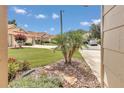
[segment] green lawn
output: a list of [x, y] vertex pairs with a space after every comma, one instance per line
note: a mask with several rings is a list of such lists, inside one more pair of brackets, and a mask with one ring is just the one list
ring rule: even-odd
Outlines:
[[[39, 48], [25, 48], [23, 49], [9, 49], [8, 57], [9, 56], [10, 57], [14, 57], [19, 60], [25, 60], [31, 63], [31, 66], [34, 67], [43, 66], [48, 64], [53, 63], [63, 58], [62, 53], [61, 55], [61, 51], [56, 51], [54, 54], [52, 50], [45, 49]], [[77, 58], [82, 60], [82, 58], [79, 52], [77, 52], [74, 54], [74, 58]]]

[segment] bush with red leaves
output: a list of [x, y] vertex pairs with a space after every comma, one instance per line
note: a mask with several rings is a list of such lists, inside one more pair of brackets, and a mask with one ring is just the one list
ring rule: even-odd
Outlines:
[[8, 59], [9, 64], [10, 63], [16, 62], [16, 58], [10, 57]]
[[18, 44], [21, 49], [22, 45], [22, 43], [23, 45], [25, 41], [26, 43], [27, 37], [25, 35], [21, 34], [17, 34], [16, 36], [15, 34], [15, 40]]

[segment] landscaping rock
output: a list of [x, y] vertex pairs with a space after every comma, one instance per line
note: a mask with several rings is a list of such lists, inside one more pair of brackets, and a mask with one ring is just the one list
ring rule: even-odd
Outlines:
[[75, 83], [77, 80], [77, 78], [64, 75], [63, 77], [65, 81], [66, 80], [70, 85], [76, 84]]
[[63, 85], [62, 86], [66, 88], [93, 88], [100, 87], [100, 83], [98, 81], [96, 77], [92, 72], [90, 68], [86, 63], [87, 62], [83, 62], [76, 59], [73, 59], [72, 63], [69, 65], [70, 64], [66, 64], [65, 65], [64, 60], [61, 60], [56, 63], [42, 67], [36, 68], [34, 69], [36, 70], [29, 75], [36, 78], [34, 79], [36, 79], [42, 75], [46, 75], [52, 77], [52, 76], [57, 77], [60, 79]]

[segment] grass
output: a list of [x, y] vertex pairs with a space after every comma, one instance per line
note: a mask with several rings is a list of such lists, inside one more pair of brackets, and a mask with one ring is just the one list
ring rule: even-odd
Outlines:
[[[18, 60], [25, 60], [29, 62], [30, 62], [32, 67], [37, 67], [42, 66], [53, 63], [63, 58], [63, 56], [61, 52], [62, 51], [57, 51], [54, 53], [53, 54], [53, 50], [38, 48], [24, 48], [22, 49], [9, 49], [8, 55], [9, 57], [13, 57], [17, 59]], [[74, 56], [72, 57], [77, 58], [81, 60], [82, 58], [79, 52], [77, 51], [74, 55]]]

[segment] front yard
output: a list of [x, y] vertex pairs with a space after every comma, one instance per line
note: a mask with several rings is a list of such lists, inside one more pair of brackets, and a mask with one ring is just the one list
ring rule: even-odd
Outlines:
[[[95, 75], [93, 75], [91, 70], [90, 68], [77, 50], [75, 54], [74, 54], [72, 62], [70, 65], [64, 63], [63, 55], [62, 55], [61, 51], [56, 51], [54, 54], [53, 50], [40, 48], [24, 48], [22, 49], [9, 49], [9, 54], [7, 55], [11, 58], [16, 58], [18, 60], [25, 60], [25, 61], [30, 63], [31, 64], [31, 68], [30, 70], [22, 71], [26, 68], [27, 70], [28, 65], [24, 64], [26, 63], [22, 63], [19, 65], [19, 69], [21, 65], [21, 72], [17, 72], [20, 71], [20, 70], [16, 70], [17, 68], [21, 61], [18, 61], [19, 63], [13, 62], [15, 61], [8, 63], [10, 64], [9, 71], [9, 76], [16, 75], [11, 79], [10, 77], [9, 87], [17, 87], [21, 88], [26, 87], [32, 87], [39, 88], [37, 87], [54, 88], [60, 87], [69, 88], [73, 88], [90, 87], [88, 88], [96, 87], [100, 87], [100, 85]], [[25, 76], [24, 73], [32, 70], [34, 71], [30, 73]], [[14, 72], [12, 71], [15, 70]], [[12, 60], [14, 59], [10, 59]], [[19, 74], [19, 78], [18, 76]]]
[[[63, 56], [61, 53], [61, 51], [56, 51], [54, 54], [53, 50], [46, 49], [40, 48], [24, 48], [22, 49], [9, 49], [8, 57], [9, 55], [9, 57], [13, 57], [17, 59], [18, 60], [24, 60], [29, 62], [30, 64], [31, 62], [31, 66], [34, 67], [38, 67], [43, 66], [56, 62], [64, 57]], [[83, 60], [83, 59], [78, 51], [74, 54], [74, 55], [73, 57], [78, 59]]]

